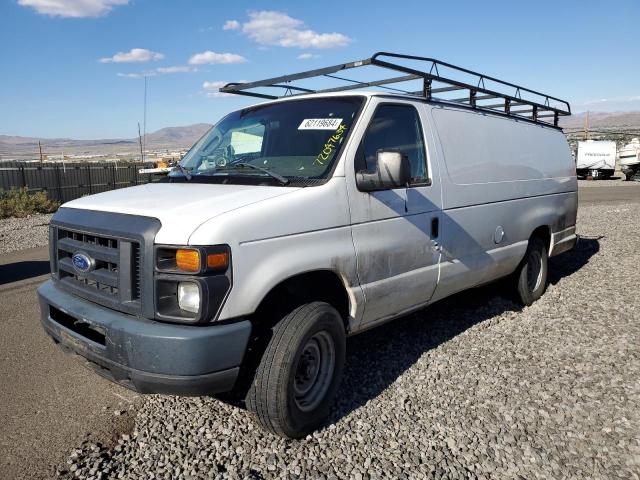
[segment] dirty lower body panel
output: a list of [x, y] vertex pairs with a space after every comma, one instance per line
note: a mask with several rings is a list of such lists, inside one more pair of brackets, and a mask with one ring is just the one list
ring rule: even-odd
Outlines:
[[251, 325], [247, 320], [221, 325], [199, 326], [167, 324], [121, 313], [79, 298], [62, 289], [50, 280], [41, 286], [38, 291], [41, 310], [41, 321], [45, 330], [65, 351], [81, 356], [86, 364], [102, 376], [141, 393], [160, 393], [186, 395], [202, 395], [230, 391], [234, 386], [250, 335]]

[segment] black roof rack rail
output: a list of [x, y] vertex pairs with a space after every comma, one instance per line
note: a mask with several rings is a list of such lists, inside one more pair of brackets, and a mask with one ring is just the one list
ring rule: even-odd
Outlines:
[[[385, 52], [377, 52], [370, 58], [247, 83], [227, 83], [219, 92], [269, 99], [275, 99], [289, 96], [346, 91], [370, 87], [381, 88], [393, 92], [423, 97], [428, 101], [449, 103], [523, 119], [537, 123], [558, 127], [559, 117], [571, 115], [571, 108], [567, 101], [508, 82], [431, 58]], [[364, 81], [346, 78], [334, 74], [347, 70], [368, 66], [373, 66], [404, 74], [378, 80]], [[314, 89], [291, 85], [291, 82], [322, 77], [347, 83], [337, 87]], [[422, 81], [422, 88], [418, 91], [410, 91], [388, 86], [416, 80]], [[260, 88], [278, 88], [284, 91], [280, 96], [254, 91]], [[440, 70], [467, 77], [467, 81], [459, 80], [440, 74]], [[402, 61], [416, 62], [429, 68], [419, 68], [402, 65]], [[433, 94], [447, 94], [452, 92], [457, 98], [444, 98]]]

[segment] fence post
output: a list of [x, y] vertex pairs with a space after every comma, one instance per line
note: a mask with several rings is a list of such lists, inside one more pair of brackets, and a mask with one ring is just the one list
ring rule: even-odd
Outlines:
[[93, 192], [93, 188], [91, 176], [91, 166], [89, 165], [87, 165], [88, 180], [89, 186], [89, 194], [92, 194]]
[[115, 190], [116, 188], [116, 174], [115, 165], [111, 163], [112, 184], [112, 190]]
[[22, 186], [26, 188], [27, 186], [26, 178], [25, 174], [25, 170], [24, 165], [20, 165], [19, 167], [21, 174]]
[[56, 162], [54, 165], [56, 179], [57, 187], [57, 197], [58, 201], [62, 202], [62, 192], [60, 175], [59, 166]]

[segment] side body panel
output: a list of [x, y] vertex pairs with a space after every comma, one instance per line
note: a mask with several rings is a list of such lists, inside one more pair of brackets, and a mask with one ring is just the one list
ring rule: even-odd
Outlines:
[[574, 236], [577, 210], [577, 185], [574, 166], [567, 143], [562, 132], [550, 128], [476, 112], [431, 105], [428, 109], [434, 121], [438, 138], [437, 155], [442, 164], [443, 216], [442, 220], [443, 250], [440, 281], [433, 299], [437, 300], [459, 291], [494, 280], [513, 272], [523, 257], [532, 231], [541, 226], [549, 226], [553, 242], [555, 233], [565, 232], [563, 237]]

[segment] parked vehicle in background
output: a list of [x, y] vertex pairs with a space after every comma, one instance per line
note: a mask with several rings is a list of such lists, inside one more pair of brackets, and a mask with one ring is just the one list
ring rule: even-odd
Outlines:
[[630, 143], [621, 148], [618, 153], [618, 158], [621, 171], [626, 176], [626, 180], [630, 180], [632, 177], [640, 172], [640, 139], [636, 138], [633, 138]]
[[577, 156], [576, 161], [576, 171], [578, 177], [607, 178], [611, 177], [615, 173], [617, 145], [615, 141], [601, 141], [587, 140], [578, 142]]
[[[432, 59], [379, 53], [368, 59], [289, 76], [223, 87], [222, 92], [252, 95], [271, 100], [228, 114], [198, 141], [164, 182], [104, 193], [65, 203], [51, 221], [51, 279], [39, 288], [43, 327], [62, 347], [85, 357], [98, 373], [139, 392], [201, 395], [234, 390], [266, 430], [297, 439], [323, 424], [344, 370], [346, 338], [461, 291], [505, 277], [522, 305], [530, 305], [542, 296], [547, 286], [548, 257], [570, 250], [576, 243], [577, 185], [575, 166], [557, 117], [571, 113], [564, 101]], [[417, 93], [354, 91], [353, 83], [324, 92], [296, 86], [290, 82], [367, 66], [404, 73], [402, 77], [355, 84], [371, 88], [418, 80], [421, 90]], [[483, 78], [469, 85], [432, 72], [440, 69]], [[424, 71], [402, 65], [401, 60], [428, 63]], [[301, 94], [273, 97], [273, 86]], [[448, 92], [461, 96], [462, 100], [433, 95]]]

